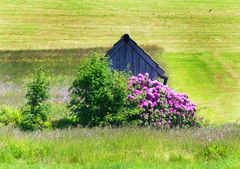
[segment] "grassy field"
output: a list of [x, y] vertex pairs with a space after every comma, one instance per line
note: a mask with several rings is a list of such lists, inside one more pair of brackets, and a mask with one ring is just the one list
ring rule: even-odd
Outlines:
[[221, 128], [216, 128], [185, 130], [158, 130], [143, 128], [129, 128], [115, 129], [99, 128], [89, 129], [59, 130], [31, 133], [22, 133], [16, 130], [5, 128], [1, 130], [0, 139], [1, 143], [0, 148], [0, 168], [12, 168], [16, 169], [35, 168], [70, 168], [96, 169], [101, 168], [124, 169], [128, 168], [139, 169], [153, 168], [154, 169], [175, 169], [184, 168], [190, 169], [194, 168], [199, 169], [228, 169], [226, 168], [236, 169], [240, 167], [239, 127], [235, 126], [225, 126]]
[[[53, 105], [53, 118], [62, 117], [68, 113], [64, 105], [68, 99], [68, 88], [76, 74], [81, 59], [95, 52], [104, 54], [124, 33], [128, 33], [139, 44], [164, 68], [169, 76], [169, 85], [179, 92], [188, 93], [190, 97], [198, 106], [200, 115], [214, 125], [229, 123], [239, 123], [240, 115], [240, 0], [165, 0], [161, 1], [155, 0], [142, 1], [132, 0], [100, 0], [96, 1], [88, 0], [77, 1], [73, 0], [39, 0], [35, 1], [25, 0], [0, 0], [0, 109], [6, 106], [14, 109], [19, 108], [24, 104], [25, 87], [35, 69], [41, 66], [45, 68], [51, 76], [51, 101]], [[0, 129], [0, 168], [86, 168], [90, 169], [97, 168], [157, 168], [207, 168], [212, 169], [227, 168], [240, 169], [239, 126], [227, 125], [222, 127], [187, 130], [153, 130], [136, 128], [110, 129], [87, 129], [59, 130], [30, 133], [23, 133], [10, 127]]]
[[121, 0], [101, 0], [97, 1], [85, 0], [78, 1], [72, 0], [67, 1], [59, 0], [40, 0], [42, 1], [18, 0], [11, 1], [5, 0], [0, 0], [0, 40], [0, 49], [33, 49], [72, 48], [107, 47], [111, 46], [120, 36], [126, 32], [130, 34], [141, 44], [156, 44], [162, 47], [167, 51], [208, 51], [221, 52], [232, 51], [239, 52], [240, 32], [240, 16], [239, 18], [240, 2], [237, 0], [231, 0], [227, 1], [223, 0], [214, 1], [210, 0], [188, 0], [184, 1], [176, 0], [165, 0], [159, 1], [155, 0], [145, 1], [131, 0], [133, 1]]
[[193, 1], [103, 1], [53, 1], [10, 1], [0, 0], [0, 7], [0, 105], [6, 105], [14, 107], [22, 106], [25, 91], [24, 87], [35, 67], [42, 65], [52, 74], [52, 100], [57, 103], [66, 97], [67, 89], [77, 70], [78, 65], [82, 57], [94, 52], [105, 53], [119, 38], [124, 33], [129, 33], [140, 45], [144, 45], [154, 58], [166, 69], [170, 79], [169, 85], [179, 92], [185, 92], [190, 94], [190, 98], [199, 105], [200, 113], [209, 121], [215, 123], [235, 122], [240, 119], [240, 107], [238, 103], [240, 99], [240, 49], [239, 45], [240, 41], [240, 1], [236, 0], [224, 1], [197, 0]]

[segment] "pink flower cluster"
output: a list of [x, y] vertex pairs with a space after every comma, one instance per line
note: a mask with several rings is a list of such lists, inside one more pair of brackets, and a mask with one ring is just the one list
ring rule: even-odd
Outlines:
[[199, 119], [196, 115], [197, 106], [192, 102], [191, 102], [186, 94], [177, 93], [175, 92], [167, 86], [157, 80], [153, 80], [149, 79], [149, 73], [144, 74], [146, 75], [140, 74], [137, 76], [132, 76], [129, 82], [128, 89], [130, 93], [128, 96], [128, 100], [131, 101], [138, 102], [138, 106], [142, 109], [141, 120], [142, 118], [144, 124], [152, 125], [166, 128], [173, 127], [181, 127], [200, 126]]

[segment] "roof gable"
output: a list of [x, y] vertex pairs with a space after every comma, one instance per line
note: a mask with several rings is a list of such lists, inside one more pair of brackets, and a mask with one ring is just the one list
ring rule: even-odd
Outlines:
[[[158, 76], [166, 80], [167, 78], [167, 76], [165, 76], [165, 72], [150, 56], [139, 46], [137, 44], [134, 40], [130, 38], [128, 34], [126, 34], [122, 36], [120, 40], [116, 42], [113, 46], [107, 53], [110, 57], [114, 56], [119, 51], [127, 45], [131, 47], [131, 49], [135, 51], [138, 55], [138, 57], [141, 57], [146, 63], [150, 65], [152, 69], [153, 69], [157, 72]], [[117, 56], [120, 57], [124, 57], [122, 56]]]

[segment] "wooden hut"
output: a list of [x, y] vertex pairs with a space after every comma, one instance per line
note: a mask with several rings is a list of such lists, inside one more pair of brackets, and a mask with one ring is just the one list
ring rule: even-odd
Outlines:
[[134, 75], [138, 75], [139, 73], [146, 74], [144, 73], [149, 73], [149, 77], [152, 79], [161, 78], [165, 81], [162, 82], [166, 85], [168, 78], [165, 74], [165, 72], [148, 54], [140, 47], [137, 44], [134, 40], [132, 40], [128, 34], [124, 34], [119, 41], [115, 43], [113, 47], [107, 52], [107, 54], [110, 58], [112, 62], [112, 68], [116, 70], [123, 71], [131, 71]]

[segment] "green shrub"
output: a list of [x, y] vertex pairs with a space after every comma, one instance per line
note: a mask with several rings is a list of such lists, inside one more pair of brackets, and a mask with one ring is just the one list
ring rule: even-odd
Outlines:
[[113, 72], [109, 66], [110, 62], [109, 62], [107, 57], [102, 57], [97, 55], [93, 55], [82, 62], [77, 76], [69, 90], [70, 92], [70, 98], [69, 107], [72, 113], [78, 120], [80, 124], [84, 126], [109, 125], [118, 125], [124, 123], [129, 117], [129, 113], [122, 113], [125, 109], [127, 94], [127, 83], [128, 79], [123, 73]]
[[20, 117], [20, 112], [18, 110], [12, 109], [6, 106], [5, 105], [2, 109], [1, 107], [0, 114], [0, 126], [15, 125], [19, 123]]
[[49, 89], [49, 83], [46, 75], [40, 68], [40, 71], [39, 69], [35, 75], [34, 74], [33, 80], [28, 86], [28, 88], [26, 96], [27, 101], [26, 105], [22, 108], [21, 112], [21, 116], [20, 127], [23, 130], [37, 130], [45, 128], [49, 126], [48, 120], [49, 108], [49, 104], [47, 101], [49, 97], [48, 91]]

